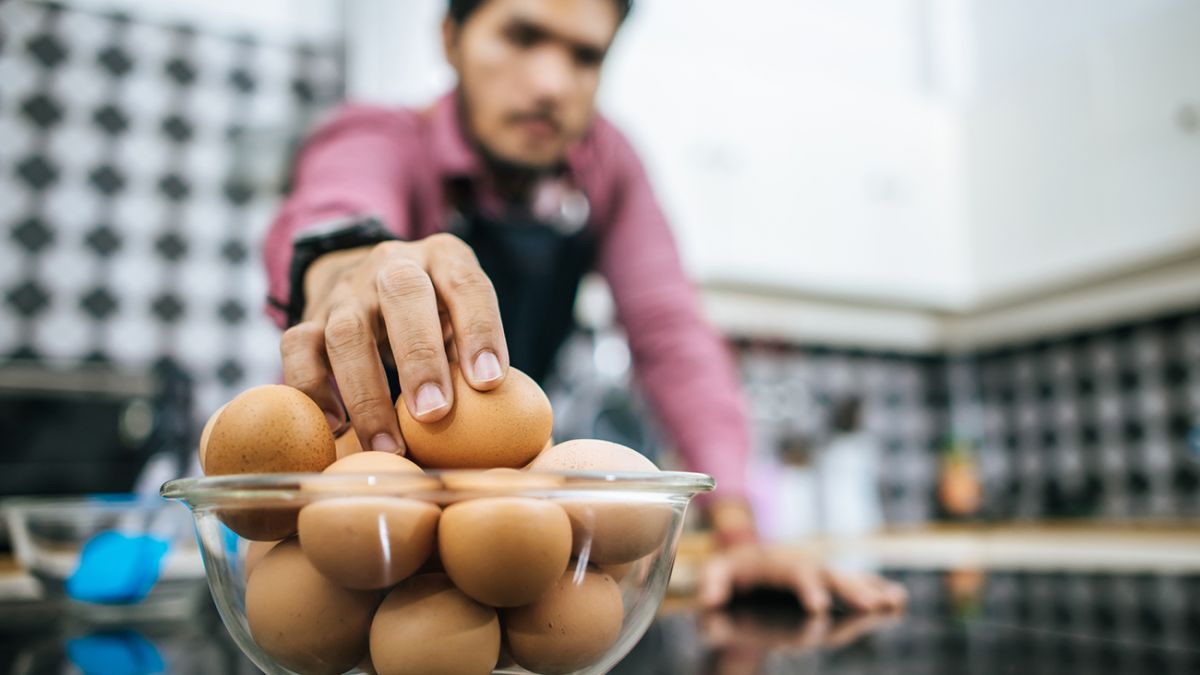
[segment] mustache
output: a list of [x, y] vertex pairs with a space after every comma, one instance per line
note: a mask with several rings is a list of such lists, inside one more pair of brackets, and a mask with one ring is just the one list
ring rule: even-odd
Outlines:
[[536, 110], [530, 111], [511, 113], [506, 118], [509, 123], [538, 122], [543, 122], [549, 125], [556, 132], [560, 132], [562, 128], [562, 124], [556, 115], [552, 111], [546, 110]]

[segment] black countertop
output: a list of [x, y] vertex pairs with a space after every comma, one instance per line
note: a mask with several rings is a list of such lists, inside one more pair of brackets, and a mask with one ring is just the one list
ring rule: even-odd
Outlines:
[[[1165, 675], [1200, 673], [1200, 576], [956, 571], [920, 572], [897, 570], [888, 573], [908, 585], [912, 598], [908, 612], [897, 616], [834, 614], [828, 617], [807, 617], [789, 596], [765, 593], [739, 598], [732, 606], [714, 613], [670, 604], [635, 650], [613, 672], [622, 675], [713, 673], [747, 675], [758, 673], [899, 674], [914, 673], [1143, 673]], [[18, 675], [82, 673], [134, 675], [141, 673], [257, 673], [228, 637], [214, 611], [206, 611], [189, 621], [94, 628], [47, 608], [0, 604], [0, 672]]]

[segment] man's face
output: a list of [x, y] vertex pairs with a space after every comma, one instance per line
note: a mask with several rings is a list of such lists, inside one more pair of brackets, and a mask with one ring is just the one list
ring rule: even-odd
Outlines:
[[487, 0], [458, 27], [447, 19], [445, 34], [446, 57], [457, 72], [470, 133], [491, 154], [509, 163], [539, 168], [560, 162], [570, 144], [584, 135], [592, 116], [602, 61], [620, 23], [615, 1], [609, 0]]

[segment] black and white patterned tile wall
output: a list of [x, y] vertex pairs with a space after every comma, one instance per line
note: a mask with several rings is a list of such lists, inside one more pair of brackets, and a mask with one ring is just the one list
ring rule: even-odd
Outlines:
[[760, 476], [774, 474], [777, 454], [800, 454], [789, 460], [810, 466], [832, 436], [833, 411], [840, 403], [855, 398], [861, 401], [862, 425], [880, 447], [879, 460], [887, 469], [880, 472], [879, 489], [887, 522], [921, 522], [934, 517], [932, 493], [937, 479], [936, 451], [943, 439], [947, 411], [943, 359], [822, 347], [740, 343], [737, 349], [754, 431], [754, 461]]
[[1152, 518], [1200, 515], [1200, 459], [1189, 450], [1188, 439], [1193, 429], [1200, 428], [1200, 311], [983, 353], [952, 364], [949, 370], [955, 419], [979, 442], [982, 473], [989, 495], [986, 506], [991, 514], [1021, 517], [1063, 517], [1084, 516]]
[[937, 517], [935, 494], [942, 450], [951, 437], [971, 443], [984, 490], [980, 517], [991, 519], [1085, 517], [1153, 519], [1200, 516], [1200, 457], [1190, 450], [1188, 439], [1200, 425], [1200, 310], [1183, 314], [955, 357], [884, 354], [842, 349], [741, 343], [737, 349], [754, 420], [758, 456], [777, 456], [792, 438], [806, 439], [818, 447], [828, 439], [832, 409], [838, 401], [857, 396], [863, 403], [863, 425], [880, 447], [880, 496], [888, 522], [915, 522]]
[[277, 329], [264, 317], [265, 280], [257, 250], [278, 198], [280, 175], [262, 175], [262, 139], [282, 168], [287, 142], [341, 95], [343, 78], [339, 38], [332, 31], [328, 40], [220, 34], [189, 25], [170, 25], [50, 3], [11, 0], [0, 3], [0, 294], [0, 359], [23, 357], [67, 363], [87, 358], [136, 367], [168, 358], [186, 367], [195, 382], [196, 415], [203, 415], [246, 386], [278, 378]]

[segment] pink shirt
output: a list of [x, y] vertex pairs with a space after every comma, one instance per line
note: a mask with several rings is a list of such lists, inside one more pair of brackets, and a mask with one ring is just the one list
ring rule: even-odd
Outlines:
[[[588, 222], [598, 238], [597, 268], [610, 285], [619, 320], [627, 332], [637, 376], [657, 414], [690, 468], [715, 476], [721, 495], [744, 496], [749, 439], [746, 415], [730, 356], [721, 339], [702, 317], [696, 295], [683, 270], [674, 240], [634, 150], [614, 126], [597, 114], [589, 133], [567, 153], [566, 166], [592, 205]], [[348, 105], [313, 134], [297, 160], [292, 191], [272, 225], [263, 247], [271, 297], [286, 301], [293, 238], [308, 227], [345, 215], [375, 214], [401, 238], [412, 240], [443, 230], [447, 224], [443, 184], [450, 177], [479, 178], [483, 163], [462, 132], [454, 96], [446, 95], [428, 111]], [[280, 312], [272, 310], [277, 323], [284, 323]]]

